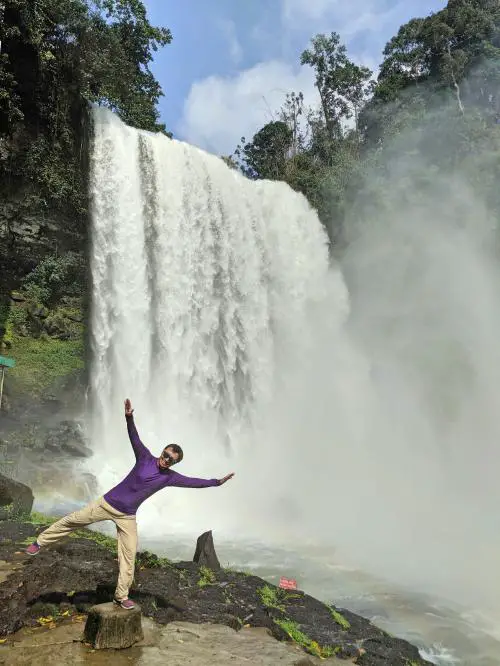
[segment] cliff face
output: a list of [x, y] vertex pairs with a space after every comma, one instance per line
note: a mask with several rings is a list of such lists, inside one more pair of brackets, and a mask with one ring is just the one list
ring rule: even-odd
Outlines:
[[[0, 176], [0, 190], [4, 194], [0, 203], [0, 354], [15, 358], [16, 368], [7, 371], [0, 422], [0, 438], [16, 430], [21, 440], [25, 439], [20, 425], [35, 418], [40, 424], [49, 402], [51, 416], [58, 412], [64, 417], [80, 399], [85, 383], [87, 288], [87, 176], [90, 127], [88, 109], [84, 105], [73, 140], [74, 154], [67, 155], [74, 195], [64, 202], [60, 197], [50, 197], [41, 185], [28, 174], [24, 179], [18, 165], [9, 169], [4, 159]], [[20, 147], [31, 141], [40, 141], [40, 136], [34, 136], [32, 124], [27, 123], [9, 143], [1, 143], [5, 151], [8, 147], [11, 161], [15, 165], [20, 164]], [[53, 165], [49, 164], [44, 179], [50, 178]], [[75, 197], [84, 205], [75, 206]]]

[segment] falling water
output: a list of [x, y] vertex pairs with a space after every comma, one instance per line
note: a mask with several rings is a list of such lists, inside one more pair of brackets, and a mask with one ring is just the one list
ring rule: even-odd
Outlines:
[[[199, 491], [171, 489], [150, 499], [138, 513], [141, 535], [168, 544], [174, 534], [193, 539], [204, 529], [215, 529], [219, 538], [295, 544], [298, 533], [309, 547], [328, 547], [329, 558], [363, 567], [365, 571], [487, 613], [500, 612], [495, 570], [500, 557], [500, 532], [496, 515], [500, 493], [488, 462], [494, 456], [500, 431], [494, 394], [500, 383], [500, 365], [493, 341], [500, 336], [497, 294], [481, 252], [450, 228], [439, 238], [430, 223], [420, 238], [410, 236], [427, 221], [392, 228], [390, 240], [374, 231], [350, 251], [346, 266], [355, 276], [357, 310], [348, 327], [349, 297], [340, 269], [329, 264], [326, 234], [304, 197], [282, 183], [250, 182], [216, 157], [187, 144], [127, 127], [109, 111], [96, 109], [91, 181], [92, 213], [91, 428], [94, 457], [89, 461], [103, 492], [123, 478], [133, 462], [123, 417], [123, 399], [131, 398], [140, 435], [154, 453], [173, 440], [182, 444], [186, 455], [178, 470], [189, 475], [215, 477], [235, 470], [236, 478], [224, 488]], [[412, 243], [421, 255], [419, 264], [405, 254]]]
[[[336, 306], [331, 319], [342, 319], [347, 311], [347, 294], [340, 272], [330, 273], [326, 234], [305, 198], [281, 183], [251, 182], [227, 167], [221, 159], [178, 141], [129, 128], [107, 110], [95, 110], [95, 139], [92, 160], [92, 248], [91, 269], [93, 285], [91, 390], [93, 438], [103, 484], [110, 483], [126, 471], [131, 462], [123, 422], [123, 398], [131, 397], [141, 435], [158, 452], [166, 441], [179, 441], [185, 448], [185, 473], [221, 475], [236, 463], [238, 476], [246, 480], [240, 461], [271, 460], [277, 451], [269, 452], [253, 440], [272, 410], [277, 408], [276, 394], [293, 384], [298, 366], [309, 366], [313, 332], [309, 319], [328, 293], [336, 292]], [[183, 495], [178, 527], [193, 519], [184, 508], [192, 502], [198, 509], [215, 498], [195, 498]], [[245, 512], [244, 506], [237, 512], [241, 518]], [[243, 504], [255, 501], [250, 495]]]

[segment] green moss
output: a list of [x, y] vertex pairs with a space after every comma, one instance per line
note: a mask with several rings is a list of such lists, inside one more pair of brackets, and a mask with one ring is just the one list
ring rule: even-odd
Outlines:
[[207, 586], [212, 585], [216, 582], [216, 579], [214, 571], [205, 566], [201, 566], [199, 572], [200, 572], [200, 576], [198, 580], [198, 587], [202, 588]]
[[334, 620], [341, 628], [345, 630], [350, 630], [351, 626], [349, 622], [340, 612], [333, 608], [329, 608], [332, 617]]
[[11, 338], [11, 354], [16, 361], [16, 366], [9, 371], [9, 377], [16, 381], [18, 388], [34, 395], [41, 394], [60, 378], [70, 375], [84, 368], [84, 346], [83, 339], [63, 341], [46, 337], [37, 338], [25, 337], [14, 334]]

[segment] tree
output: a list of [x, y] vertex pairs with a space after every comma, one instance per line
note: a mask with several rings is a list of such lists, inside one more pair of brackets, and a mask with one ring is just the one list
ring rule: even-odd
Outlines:
[[242, 139], [243, 147], [239, 146], [236, 151], [236, 155], [241, 160], [242, 170], [250, 178], [279, 180], [284, 179], [286, 165], [293, 143], [293, 132], [284, 121], [274, 121], [267, 124], [255, 134], [251, 142], [245, 143], [244, 136]]
[[149, 67], [155, 50], [171, 41], [169, 29], [153, 27], [148, 21], [144, 4], [138, 0], [4, 0], [4, 17], [0, 26], [2, 45], [0, 60], [0, 176], [6, 184], [7, 191], [33, 183], [28, 196], [21, 198], [28, 212], [59, 207], [68, 211], [76, 221], [86, 207], [85, 165], [80, 162], [84, 151], [85, 134], [83, 126], [89, 102], [105, 105], [116, 111], [124, 121], [134, 126], [153, 131], [165, 131], [164, 125], [160, 124], [157, 104], [162, 92]]
[[372, 73], [368, 68], [356, 65], [347, 56], [346, 47], [340, 43], [340, 36], [333, 31], [329, 36], [318, 34], [311, 40], [312, 48], [304, 51], [301, 56], [301, 65], [307, 64], [314, 68], [316, 74], [315, 83], [320, 97], [323, 114], [329, 137], [341, 138], [343, 133], [343, 123], [354, 116], [356, 131], [359, 112], [371, 90], [369, 83]]

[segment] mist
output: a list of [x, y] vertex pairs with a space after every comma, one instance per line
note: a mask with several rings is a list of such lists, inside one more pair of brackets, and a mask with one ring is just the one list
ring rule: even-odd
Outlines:
[[[121, 416], [122, 398], [132, 397], [140, 434], [154, 453], [167, 440], [181, 442], [187, 454], [179, 472], [212, 478], [235, 470], [237, 476], [226, 488], [206, 493], [169, 491], [169, 498], [153, 497], [138, 515], [141, 535], [165, 541], [213, 529], [217, 539], [276, 543], [293, 549], [326, 548], [332, 562], [356, 567], [394, 583], [491, 615], [500, 611], [495, 573], [500, 554], [496, 509], [500, 499], [495, 462], [500, 425], [496, 393], [500, 377], [500, 334], [499, 265], [496, 256], [495, 225], [486, 205], [465, 174], [430, 171], [424, 155], [409, 154], [400, 138], [387, 163], [368, 170], [348, 217], [350, 237], [340, 262], [327, 263], [325, 232], [304, 198], [278, 183], [250, 183], [204, 152], [147, 135], [156, 161], [176, 170], [177, 186], [165, 177], [169, 169], [156, 167], [138, 154], [134, 216], [121, 199], [132, 169], [116, 158], [113, 171], [106, 171], [111, 148], [138, 150], [137, 132], [104, 116], [101, 122], [102, 146], [94, 151], [94, 225], [105, 230], [110, 209], [132, 227], [127, 237], [108, 232], [107, 244], [94, 244], [94, 349], [92, 428], [99, 446], [89, 464], [104, 492], [125, 475], [132, 461]], [[156, 248], [155, 263], [165, 262], [158, 281], [141, 270], [132, 303], [123, 278], [126, 266], [140, 266], [151, 247], [141, 231], [143, 223], [174, 250]], [[211, 214], [213, 237], [222, 239], [223, 259], [239, 271], [215, 294], [210, 277], [220, 264], [209, 235], [197, 265], [190, 254], [200, 241], [206, 211]], [[211, 310], [229, 313], [223, 339], [234, 357], [221, 356], [216, 320], [199, 319], [199, 299]], [[140, 170], [155, 174], [150, 208], [140, 209]], [[237, 410], [241, 386], [246, 392], [243, 412]], [[97, 284], [95, 278], [108, 265], [111, 273]], [[229, 391], [231, 409], [222, 409], [224, 392]], [[113, 313], [105, 305], [115, 291]]]
[[[267, 447], [263, 463], [254, 471], [267, 481], [259, 485], [269, 509], [262, 508], [266, 532], [294, 544], [297, 533], [306, 541], [331, 547], [332, 560], [360, 568], [409, 589], [459, 604], [464, 609], [498, 617], [500, 605], [496, 572], [500, 555], [499, 517], [500, 491], [497, 468], [500, 425], [498, 390], [500, 383], [500, 270], [497, 222], [478, 186], [478, 170], [436, 168], [433, 151], [442, 148], [428, 141], [429, 153], [413, 149], [427, 132], [432, 136], [439, 132], [437, 114], [429, 114], [426, 124], [401, 135], [364, 175], [364, 186], [357, 194], [347, 218], [347, 244], [338, 264], [334, 263], [328, 278], [329, 290], [322, 303], [308, 314], [311, 336], [305, 358], [282, 359], [277, 390], [260, 443]], [[438, 109], [439, 122], [457, 117], [452, 105]]]

